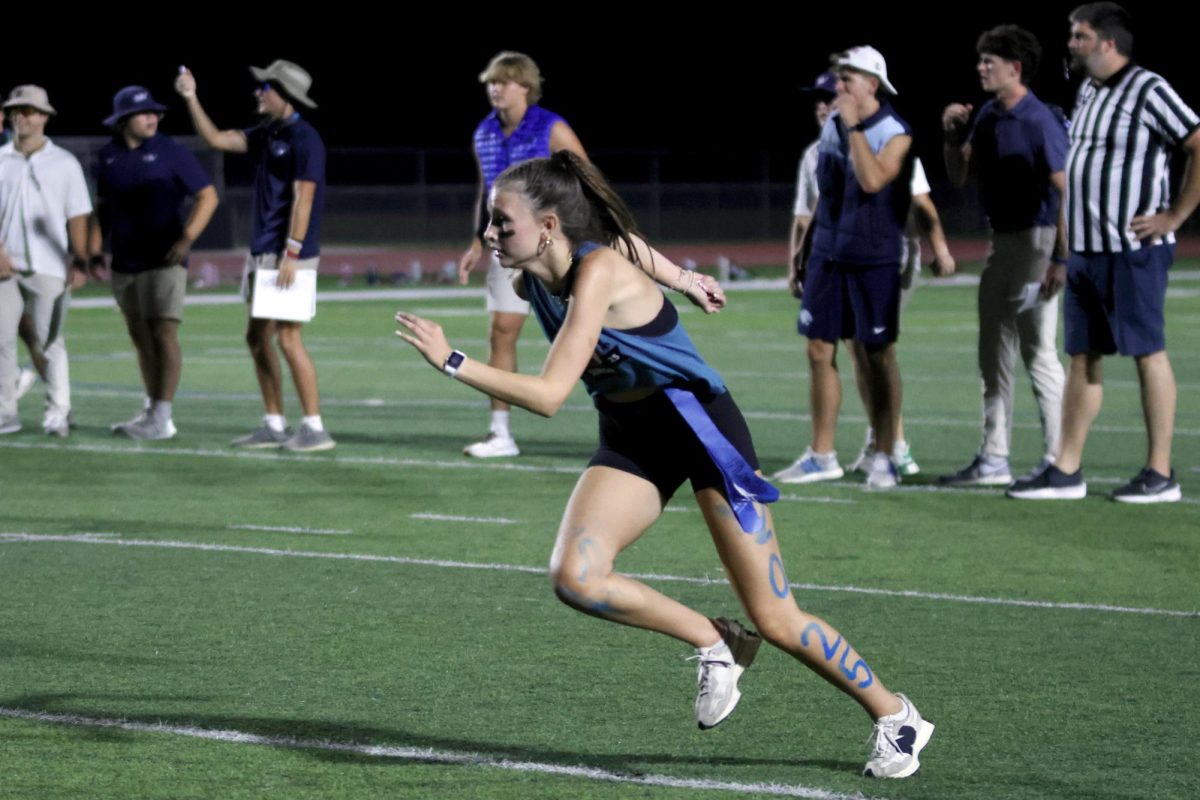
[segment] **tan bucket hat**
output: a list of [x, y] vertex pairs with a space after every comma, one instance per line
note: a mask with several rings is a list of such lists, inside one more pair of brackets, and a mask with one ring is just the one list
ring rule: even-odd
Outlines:
[[297, 64], [286, 60], [276, 60], [265, 68], [251, 66], [250, 70], [256, 80], [277, 82], [289, 98], [315, 109], [318, 105], [307, 95], [312, 83], [312, 79], [309, 73]]
[[11, 90], [10, 94], [3, 104], [4, 109], [15, 107], [30, 107], [49, 115], [57, 115], [56, 110], [49, 104], [47, 91], [43, 88], [35, 85], [19, 85]]

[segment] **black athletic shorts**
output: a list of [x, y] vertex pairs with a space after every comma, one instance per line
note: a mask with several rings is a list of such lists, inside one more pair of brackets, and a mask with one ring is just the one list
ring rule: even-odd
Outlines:
[[[595, 401], [599, 412], [599, 446], [588, 466], [606, 466], [644, 478], [655, 485], [665, 503], [688, 478], [694, 492], [707, 488], [715, 488], [726, 494], [724, 479], [701, 442], [664, 392], [660, 391], [644, 399], [626, 403], [613, 402], [600, 397]], [[730, 392], [714, 395], [699, 391], [696, 396], [717, 428], [756, 471], [759, 467], [749, 429]]]

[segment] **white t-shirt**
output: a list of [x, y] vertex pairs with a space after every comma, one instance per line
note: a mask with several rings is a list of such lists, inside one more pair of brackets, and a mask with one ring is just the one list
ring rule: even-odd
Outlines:
[[[794, 216], [806, 216], [810, 217], [814, 216], [819, 194], [816, 179], [816, 171], [818, 159], [818, 141], [815, 141], [804, 150], [798, 169], [796, 198], [794, 205]], [[925, 171], [919, 157], [913, 159], [913, 168], [910, 186], [912, 195], [928, 194], [931, 190]]]
[[0, 147], [0, 243], [18, 271], [43, 274], [65, 279], [68, 248], [67, 223], [69, 219], [91, 213], [92, 207], [82, 167], [76, 157], [47, 139], [43, 147], [28, 157], [16, 151], [13, 142]]

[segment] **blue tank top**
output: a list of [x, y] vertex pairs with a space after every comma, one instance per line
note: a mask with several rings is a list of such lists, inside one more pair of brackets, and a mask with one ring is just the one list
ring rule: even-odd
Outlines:
[[557, 122], [564, 121], [562, 117], [537, 105], [532, 105], [527, 108], [521, 121], [510, 136], [505, 137], [496, 111], [489, 114], [476, 129], [473, 140], [485, 186], [485, 192], [489, 192], [496, 178], [510, 166], [531, 159], [551, 156], [550, 139], [552, 128]]
[[[632, 389], [683, 385], [696, 386], [714, 394], [724, 393], [725, 386], [719, 374], [705, 363], [681, 324], [675, 306], [664, 297], [662, 309], [651, 323], [631, 329], [602, 328], [592, 359], [582, 377], [589, 394], [594, 396], [627, 391]], [[542, 283], [526, 271], [522, 276], [524, 288], [534, 313], [549, 340], [553, 341], [564, 323], [568, 301], [551, 294]], [[583, 258], [602, 245], [585, 241], [574, 254], [567, 280], [568, 288], [573, 281], [574, 271]]]

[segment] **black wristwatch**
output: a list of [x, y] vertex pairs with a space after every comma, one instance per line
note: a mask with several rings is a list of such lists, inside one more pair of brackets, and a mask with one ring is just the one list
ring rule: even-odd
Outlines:
[[457, 373], [467, 358], [465, 354], [460, 351], [454, 350], [447, 358], [442, 367], [442, 372], [447, 376], [451, 378], [455, 378]]

